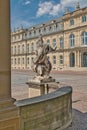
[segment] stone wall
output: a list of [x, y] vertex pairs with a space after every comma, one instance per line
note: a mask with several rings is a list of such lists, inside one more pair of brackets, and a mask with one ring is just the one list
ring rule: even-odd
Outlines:
[[20, 101], [15, 102], [16, 106], [20, 107], [19, 108], [20, 118], [20, 122], [21, 130], [62, 130], [66, 128], [72, 121], [72, 88], [70, 87], [63, 87], [56, 91], [46, 95], [40, 96], [33, 98], [29, 99], [25, 99]]

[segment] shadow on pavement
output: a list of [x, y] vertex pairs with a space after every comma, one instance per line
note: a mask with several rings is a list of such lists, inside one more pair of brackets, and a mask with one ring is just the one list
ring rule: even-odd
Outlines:
[[75, 109], [73, 109], [72, 112], [72, 118], [73, 122], [72, 120], [72, 125], [67, 128], [66, 130], [87, 130], [87, 113], [83, 113]]

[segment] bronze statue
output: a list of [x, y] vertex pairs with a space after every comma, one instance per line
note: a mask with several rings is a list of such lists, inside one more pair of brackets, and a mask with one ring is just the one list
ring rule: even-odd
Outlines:
[[52, 66], [47, 55], [49, 52], [54, 51], [56, 50], [56, 46], [55, 48], [53, 48], [49, 45], [47, 44], [43, 44], [43, 40], [41, 34], [39, 38], [38, 37], [37, 45], [38, 47], [35, 53], [36, 54], [36, 58], [34, 59], [32, 69], [33, 67], [34, 73], [35, 71], [37, 75], [35, 76], [38, 77], [41, 79], [46, 78], [44, 79], [49, 78], [49, 74], [52, 68]]

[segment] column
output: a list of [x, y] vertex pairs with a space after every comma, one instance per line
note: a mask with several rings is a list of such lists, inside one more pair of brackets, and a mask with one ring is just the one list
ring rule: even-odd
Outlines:
[[83, 62], [82, 57], [82, 52], [80, 50], [79, 58], [79, 62], [81, 68], [82, 66], [82, 62], [83, 64], [82, 60]]
[[19, 113], [18, 109], [14, 104], [14, 99], [11, 98], [11, 62], [10, 45], [11, 47], [10, 38], [10, 0], [0, 0], [0, 130], [20, 130]]
[[10, 48], [11, 44], [10, 39], [10, 1], [8, 0], [0, 0], [0, 99], [5, 98], [10, 98], [11, 96], [11, 59]]
[[78, 63], [78, 67], [80, 67], [80, 60], [79, 49], [78, 51], [78, 58], [77, 56]]
[[77, 67], [77, 52], [75, 50], [75, 67]]

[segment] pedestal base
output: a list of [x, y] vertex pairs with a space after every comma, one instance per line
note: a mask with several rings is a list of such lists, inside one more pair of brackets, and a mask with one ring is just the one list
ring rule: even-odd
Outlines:
[[60, 82], [56, 82], [55, 79], [51, 79], [53, 78], [49, 79], [37, 80], [35, 80], [33, 79], [26, 83], [29, 87], [29, 98], [38, 96], [50, 93], [52, 91], [55, 89], [58, 89], [58, 83]]

